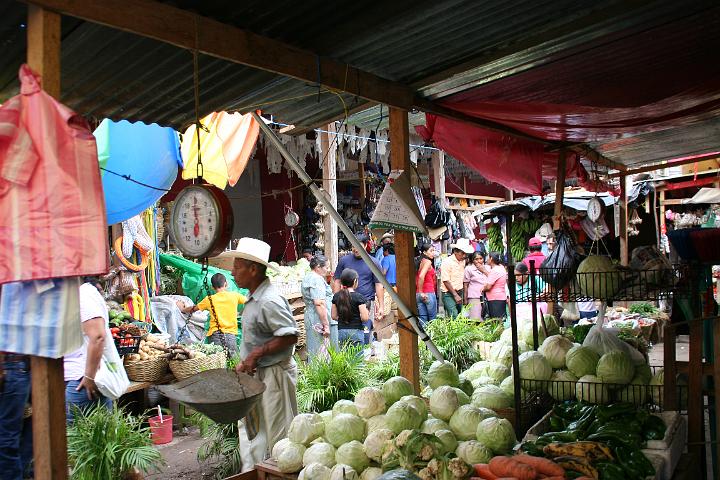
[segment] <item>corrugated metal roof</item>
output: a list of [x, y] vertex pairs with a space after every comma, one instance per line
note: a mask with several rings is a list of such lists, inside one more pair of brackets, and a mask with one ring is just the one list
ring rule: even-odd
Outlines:
[[[476, 2], [471, 0], [367, 2], [276, 1], [174, 0], [172, 4], [326, 56], [388, 79], [414, 85], [421, 94], [437, 99], [473, 87], [473, 98], [556, 103], [593, 104], [600, 106], [639, 104], [653, 99], [653, 87], [629, 99], [624, 90], [629, 81], [681, 86], [700, 76], [715, 74], [720, 66], [714, 57], [720, 49], [719, 6], [709, 2], [620, 1], [578, 2], [574, 0], [495, 0]], [[79, 112], [98, 118], [139, 120], [181, 128], [194, 120], [191, 53], [167, 44], [63, 16], [62, 71], [62, 101]], [[213, 110], [246, 110], [259, 107], [289, 125], [314, 126], [364, 103], [350, 95], [323, 94], [312, 84], [201, 55], [201, 115]], [[706, 138], [717, 135], [717, 125], [710, 123], [679, 132], [667, 131], [644, 135], [634, 144], [597, 145], [607, 156], [629, 164], [653, 159], [662, 153], [652, 145], [667, 144], [668, 152], [699, 149], [714, 143]], [[0, 69], [0, 101], [17, 92], [16, 70], [25, 56], [25, 3], [3, 2], [0, 6], [0, 44], [3, 48], [3, 65]], [[379, 107], [351, 117], [349, 123], [372, 129], [378, 125]], [[425, 122], [423, 114], [411, 114], [411, 125]], [[667, 76], [647, 78], [650, 70], [665, 70]], [[695, 140], [683, 144], [678, 134]]]
[[[544, 29], [552, 18], [570, 19], [592, 10], [581, 2], [570, 0], [535, 2], [493, 0], [480, 4], [471, 0], [368, 2], [279, 1], [275, 2], [211, 0], [202, 1], [178, 0], [174, 5], [334, 58], [385, 78], [410, 83], [475, 58], [482, 52], [515, 42], [537, 29]], [[63, 16], [62, 100], [76, 110], [102, 118], [124, 118], [180, 127], [193, 120], [192, 77], [191, 56], [187, 51], [152, 40]], [[309, 97], [266, 106], [265, 110], [285, 122], [296, 125], [314, 125], [324, 120], [342, 115], [344, 107], [335, 95], [325, 93], [318, 98], [312, 85], [212, 58], [202, 57], [202, 112], [222, 108], [231, 110], [305, 95]], [[0, 73], [0, 99], [15, 93], [17, 68], [25, 55], [24, 21], [26, 6], [20, 3], [8, 3], [0, 17], [0, 42], [8, 47], [4, 52], [4, 67]], [[357, 100], [350, 96], [343, 96], [347, 106], [357, 105]]]

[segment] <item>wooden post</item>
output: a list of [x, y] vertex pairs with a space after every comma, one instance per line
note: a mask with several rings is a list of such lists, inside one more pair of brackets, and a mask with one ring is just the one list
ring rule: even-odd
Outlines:
[[362, 159], [358, 163], [358, 169], [359, 189], [360, 187], [359, 194], [360, 208], [363, 208], [366, 199], [367, 193], [367, 189], [365, 177], [365, 165]]
[[620, 178], [620, 187], [621, 191], [619, 200], [619, 226], [620, 248], [620, 259], [621, 265], [626, 266], [629, 264], [628, 226], [628, 202], [627, 189], [628, 179], [625, 175]]
[[[414, 238], [411, 232], [395, 230], [396, 269], [397, 275], [397, 292], [400, 298], [412, 312], [417, 312], [415, 289]], [[390, 129], [391, 163], [392, 170], [411, 170], [409, 151], [409, 128], [407, 111], [390, 107], [389, 123]], [[407, 320], [400, 314], [399, 327], [400, 373], [413, 384], [416, 394], [419, 394], [420, 389], [419, 382], [420, 378], [418, 348], [418, 338]]]
[[[55, 359], [36, 357], [31, 357], [33, 444], [35, 478], [39, 480], [61, 480], [67, 478], [67, 450], [65, 408], [65, 394], [63, 358]], [[27, 61], [29, 66], [40, 75], [43, 89], [57, 99], [60, 95], [60, 46], [61, 16], [30, 4], [28, 8], [27, 37]]]
[[566, 174], [566, 151], [563, 147], [559, 153], [557, 171], [555, 190], [555, 200], [553, 220], [553, 228], [555, 231], [559, 230], [561, 224], [561, 220], [564, 198], [564, 193]]
[[[445, 173], [445, 153], [441, 150], [435, 150], [432, 155], [431, 162], [433, 174], [434, 192], [441, 205], [446, 206], [446, 191], [445, 184], [446, 180]], [[447, 240], [443, 240], [441, 243], [442, 252], [438, 252], [438, 254], [445, 252], [447, 248]], [[439, 285], [440, 278], [437, 279]]]
[[[322, 162], [323, 182], [322, 180], [323, 189], [328, 195], [333, 208], [337, 209], [337, 166], [336, 155], [338, 142], [335, 137], [336, 128], [334, 123], [327, 124], [327, 131], [332, 133], [321, 133], [321, 137], [323, 156], [320, 160]], [[325, 256], [328, 260], [331, 272], [334, 272], [338, 262], [338, 228], [336, 223], [330, 215], [327, 215], [324, 220], [324, 226], [325, 232], [323, 236]]]

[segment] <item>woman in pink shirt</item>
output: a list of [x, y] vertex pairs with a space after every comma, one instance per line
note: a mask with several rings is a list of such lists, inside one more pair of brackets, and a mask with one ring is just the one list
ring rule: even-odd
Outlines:
[[494, 252], [489, 254], [489, 259], [488, 264], [490, 267], [487, 277], [487, 281], [484, 287], [485, 294], [488, 301], [488, 316], [491, 318], [504, 318], [506, 315], [506, 296], [507, 272], [505, 268], [502, 264], [502, 260], [499, 253]]
[[469, 315], [469, 318], [476, 320], [482, 320], [482, 302], [484, 291], [484, 287], [487, 282], [487, 274], [489, 271], [484, 264], [484, 256], [479, 252], [474, 252], [470, 258], [470, 264], [465, 268], [464, 275], [464, 297], [471, 307]]

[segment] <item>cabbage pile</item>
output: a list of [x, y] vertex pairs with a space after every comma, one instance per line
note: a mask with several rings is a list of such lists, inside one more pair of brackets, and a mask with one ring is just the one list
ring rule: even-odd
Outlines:
[[[478, 362], [460, 376], [452, 363], [435, 362], [425, 376], [433, 389], [428, 399], [416, 396], [411, 384], [403, 377], [392, 377], [379, 387], [366, 387], [358, 391], [353, 401], [340, 399], [329, 412], [297, 414], [289, 426], [288, 437], [276, 443], [271, 453], [283, 473], [299, 473], [298, 478], [326, 480], [341, 479], [373, 480], [379, 477], [383, 471], [406, 469], [421, 477], [440, 463], [468, 472], [464, 479], [470, 476], [472, 463], [488, 462], [493, 455], [508, 453], [517, 442], [512, 429], [505, 428], [507, 420], [499, 419], [493, 408], [512, 408], [512, 396], [498, 386], [509, 378], [510, 368], [499, 362]], [[470, 384], [470, 378], [488, 378], [487, 383], [474, 390]], [[459, 387], [464, 384], [469, 387], [471, 397]]]
[[[573, 343], [563, 335], [552, 335], [544, 339], [537, 351], [525, 350], [527, 345], [524, 341], [519, 344], [520, 355], [518, 359], [520, 371], [522, 397], [531, 392], [545, 392], [558, 402], [575, 399], [598, 404], [621, 401], [643, 405], [652, 402], [659, 405], [662, 401], [660, 388], [652, 388], [652, 383], [662, 383], [657, 378], [653, 379], [650, 367], [645, 363], [637, 365], [627, 350], [606, 349], [604, 355], [598, 355], [595, 349]], [[512, 369], [501, 370], [497, 367], [512, 364], [512, 348], [507, 329], [490, 349], [489, 361], [478, 362], [461, 374], [459, 378], [471, 378], [475, 391], [472, 396], [472, 406], [497, 409], [513, 406], [514, 385], [512, 379]], [[526, 319], [520, 326], [521, 332], [525, 331], [526, 340], [532, 342], [532, 323]], [[495, 389], [495, 385], [499, 386], [500, 393]], [[502, 394], [508, 399], [503, 401]]]

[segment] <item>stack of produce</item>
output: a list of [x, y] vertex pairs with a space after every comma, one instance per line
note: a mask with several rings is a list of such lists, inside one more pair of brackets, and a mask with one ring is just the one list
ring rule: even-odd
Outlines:
[[[472, 393], [472, 386], [467, 378], [462, 379], [453, 365], [448, 362], [435, 362], [426, 375], [432, 390], [429, 401], [414, 395], [412, 385], [403, 377], [392, 377], [380, 387], [365, 387], [356, 394], [354, 401], [339, 400], [330, 412], [299, 414], [291, 423], [287, 437], [274, 446], [273, 454], [280, 470], [287, 473], [300, 472], [300, 479], [334, 480], [377, 479], [386, 471], [411, 472], [424, 480], [466, 479], [472, 475], [472, 464], [487, 462], [494, 456], [509, 453], [516, 443], [515, 433], [509, 421], [498, 417], [495, 411], [483, 406], [494, 393], [482, 394]], [[500, 391], [504, 406], [508, 404], [506, 396]], [[501, 365], [503, 372], [498, 377], [508, 374], [507, 368]], [[461, 384], [471, 395], [461, 389]]]
[[131, 363], [133, 362], [144, 361], [159, 358], [166, 356], [168, 348], [167, 344], [158, 337], [152, 334], [148, 334], [143, 340], [141, 340], [139, 352], [134, 354], [127, 355], [127, 362]]
[[566, 478], [574, 478], [569, 474], [583, 475], [594, 479], [605, 480], [621, 479], [640, 480], [655, 474], [654, 466], [640, 450], [648, 440], [658, 440], [664, 438], [666, 426], [661, 418], [650, 414], [647, 410], [628, 403], [618, 403], [605, 406], [591, 405], [573, 401], [569, 401], [554, 406], [548, 421], [550, 431], [542, 434], [534, 441], [523, 442], [520, 447], [520, 451], [529, 455], [549, 458], [566, 470]]
[[[642, 355], [630, 356], [630, 349], [614, 349], [618, 343], [607, 343], [600, 345], [593, 339], [581, 345], [562, 335], [552, 335], [546, 338], [542, 329], [538, 330], [538, 339], [542, 343], [537, 351], [532, 351], [529, 346], [532, 341], [532, 324], [528, 321], [523, 321], [518, 328], [518, 342], [520, 374], [523, 392], [546, 392], [557, 401], [576, 399], [591, 403], [606, 404], [613, 400], [630, 402], [639, 405], [647, 404], [652, 400], [656, 405], [661, 405], [662, 370], [654, 378], [650, 366], [642, 360]], [[489, 361], [512, 367], [512, 348], [510, 340], [511, 333], [508, 328], [491, 348]], [[478, 379], [470, 372], [474, 387], [478, 387], [480, 383], [490, 383], [486, 377]], [[513, 394], [512, 376], [503, 383], [508, 394]]]

